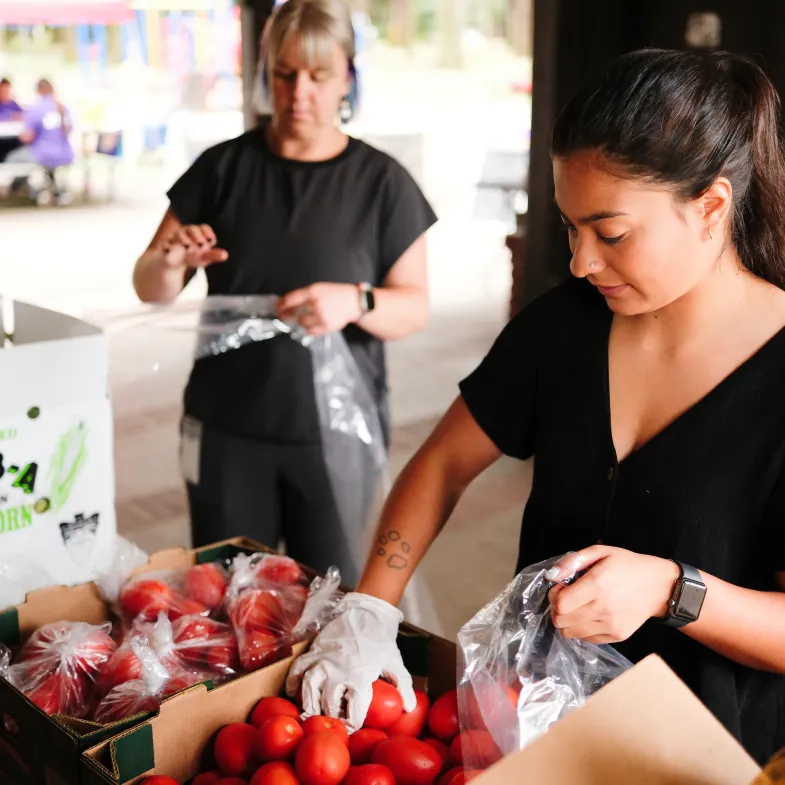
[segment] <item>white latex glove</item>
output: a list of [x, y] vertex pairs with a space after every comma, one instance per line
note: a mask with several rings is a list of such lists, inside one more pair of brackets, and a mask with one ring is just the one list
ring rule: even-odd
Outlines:
[[290, 696], [294, 696], [302, 680], [303, 718], [321, 714], [343, 719], [351, 733], [363, 726], [372, 698], [372, 684], [381, 677], [387, 680], [397, 687], [402, 697], [405, 711], [415, 710], [416, 702], [411, 676], [406, 669], [396, 642], [399, 625], [404, 615], [395, 607], [384, 601], [366, 594], [350, 593], [343, 598], [338, 608], [339, 615], [323, 629], [313, 642], [311, 650], [295, 661], [287, 677], [286, 688]]

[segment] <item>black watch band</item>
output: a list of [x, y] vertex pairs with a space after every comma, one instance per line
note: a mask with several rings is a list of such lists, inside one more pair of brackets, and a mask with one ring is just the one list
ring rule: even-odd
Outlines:
[[373, 286], [367, 282], [360, 282], [358, 286], [360, 301], [361, 317], [375, 309], [375, 299]]
[[698, 620], [707, 590], [706, 586], [699, 571], [695, 567], [671, 559], [680, 568], [680, 575], [674, 586], [666, 616], [657, 620], [667, 626], [679, 628]]

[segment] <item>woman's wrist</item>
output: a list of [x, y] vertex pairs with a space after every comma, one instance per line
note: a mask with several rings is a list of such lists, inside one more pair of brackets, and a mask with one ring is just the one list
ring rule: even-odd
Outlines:
[[653, 618], [665, 618], [669, 613], [675, 586], [681, 575], [681, 570], [673, 560], [655, 557], [659, 563], [661, 579], [658, 583], [659, 588], [658, 595], [659, 604], [656, 612]]

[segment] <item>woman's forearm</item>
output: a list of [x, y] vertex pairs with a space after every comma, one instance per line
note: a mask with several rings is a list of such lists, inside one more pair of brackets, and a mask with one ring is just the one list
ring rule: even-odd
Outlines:
[[135, 291], [142, 302], [169, 302], [175, 299], [183, 289], [186, 282], [187, 267], [171, 267], [166, 265], [163, 250], [152, 246], [140, 257], [135, 266], [133, 274], [133, 283]]
[[703, 579], [707, 586], [706, 596], [699, 620], [682, 628], [684, 633], [731, 660], [751, 668], [785, 674], [785, 592], [761, 592], [739, 587], [703, 573]]
[[386, 503], [364, 572], [357, 590], [378, 597], [392, 604], [397, 605], [412, 574], [451, 514], [464, 489], [451, 483], [443, 464], [420, 453], [405, 467], [395, 484]]
[[427, 291], [417, 287], [380, 287], [374, 289], [375, 308], [360, 319], [358, 323], [364, 330], [383, 341], [400, 339], [424, 329], [427, 323], [428, 307], [428, 298]]

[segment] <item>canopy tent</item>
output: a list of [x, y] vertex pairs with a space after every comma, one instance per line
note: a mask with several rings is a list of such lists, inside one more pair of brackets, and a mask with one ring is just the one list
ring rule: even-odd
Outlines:
[[51, 26], [86, 24], [102, 25], [111, 24], [121, 24], [130, 20], [132, 13], [128, 0], [0, 0], [0, 25], [53, 25]]

